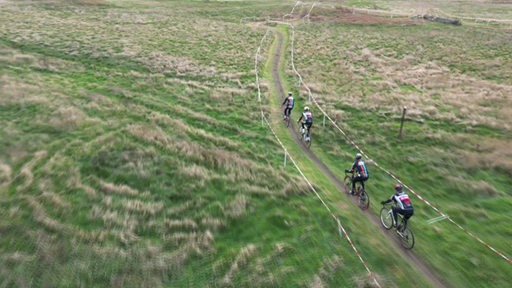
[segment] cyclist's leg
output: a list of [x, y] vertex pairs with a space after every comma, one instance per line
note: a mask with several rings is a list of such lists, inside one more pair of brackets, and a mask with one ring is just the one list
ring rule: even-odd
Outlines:
[[310, 130], [312, 126], [312, 124], [308, 124], [307, 127], [307, 137], [310, 137]]
[[399, 224], [397, 222], [398, 220], [398, 213], [401, 213], [401, 209], [397, 207], [392, 207], [393, 223], [393, 224], [395, 227]]
[[364, 184], [368, 178], [365, 178], [360, 181], [362, 189], [365, 190], [365, 184]]
[[356, 183], [359, 182], [362, 184], [363, 182], [361, 177], [360, 176], [356, 176], [353, 178], [352, 185], [352, 190], [355, 194], [356, 190]]

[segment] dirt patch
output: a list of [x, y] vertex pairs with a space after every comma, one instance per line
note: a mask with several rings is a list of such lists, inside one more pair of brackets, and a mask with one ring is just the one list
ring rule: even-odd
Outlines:
[[323, 9], [318, 11], [314, 11], [310, 16], [310, 20], [314, 22], [328, 22], [335, 23], [358, 24], [379, 24], [384, 25], [388, 24], [399, 25], [411, 25], [420, 24], [424, 22], [423, 20], [419, 19], [415, 19], [407, 17], [401, 16], [390, 16], [392, 15], [385, 16], [381, 16], [375, 15], [359, 12], [355, 10], [344, 8], [336, 8], [331, 10], [327, 10]]

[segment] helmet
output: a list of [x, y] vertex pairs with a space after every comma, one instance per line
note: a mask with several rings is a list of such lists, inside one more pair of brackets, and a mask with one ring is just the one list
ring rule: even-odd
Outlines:
[[394, 187], [396, 192], [398, 193], [402, 192], [402, 190], [403, 186], [400, 184], [395, 184], [395, 185]]
[[292, 92], [288, 92], [288, 95], [291, 96], [292, 96]]
[[310, 108], [307, 106], [305, 106], [304, 109], [304, 111], [310, 111]]
[[363, 156], [359, 153], [358, 152], [355, 156], [355, 159], [361, 159], [362, 157]]

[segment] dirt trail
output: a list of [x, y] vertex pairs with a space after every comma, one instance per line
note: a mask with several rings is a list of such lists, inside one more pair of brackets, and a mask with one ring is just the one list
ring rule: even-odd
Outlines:
[[[395, 235], [391, 235], [392, 232], [385, 230], [382, 226], [378, 217], [367, 210], [365, 211], [361, 211], [374, 225], [383, 231], [392, 239], [395, 246], [395, 251], [401, 252], [406, 259], [409, 259], [409, 263], [417, 268], [417, 270], [421, 271], [424, 275], [431, 283], [433, 287], [448, 287], [412, 250], [406, 250], [402, 248], [398, 239]], [[297, 145], [299, 145], [303, 151], [309, 158], [331, 181], [339, 191], [343, 191], [343, 184], [325, 164], [317, 158], [315, 154], [303, 145], [299, 137], [292, 120], [289, 130], [293, 137]], [[279, 74], [279, 65], [281, 57], [283, 57], [283, 36], [281, 32], [276, 29], [273, 30], [276, 32], [278, 43], [275, 55], [273, 55], [272, 72], [273, 83], [279, 94], [281, 100], [284, 99], [285, 95]], [[356, 205], [355, 197], [351, 197], [347, 195], [347, 197], [354, 198], [350, 200]], [[314, 141], [314, 129], [311, 136]]]

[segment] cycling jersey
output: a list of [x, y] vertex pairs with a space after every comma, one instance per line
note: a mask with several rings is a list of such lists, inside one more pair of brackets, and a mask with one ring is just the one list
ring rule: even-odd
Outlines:
[[286, 104], [288, 109], [289, 107], [291, 110], [294, 106], [294, 100], [293, 96], [289, 96], [284, 100], [283, 105]]
[[302, 119], [303, 123], [310, 124], [312, 124], [313, 120], [312, 117], [312, 113], [309, 111], [305, 111], [307, 112], [303, 112], [302, 117]]
[[393, 201], [398, 204], [398, 206], [402, 209], [413, 209], [412, 201], [411, 203], [409, 196], [404, 192], [402, 192], [398, 194], [395, 193], [392, 197]]
[[368, 170], [364, 161], [359, 159], [355, 161], [352, 167], [352, 171], [357, 171], [358, 175], [363, 179], [367, 179], [369, 176]]

